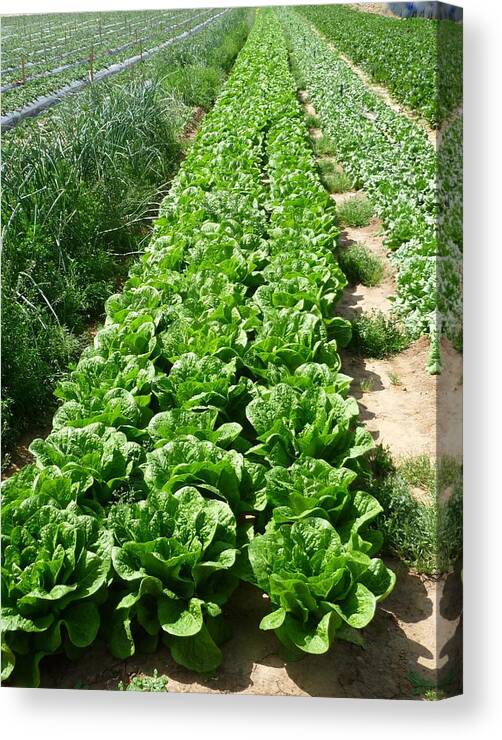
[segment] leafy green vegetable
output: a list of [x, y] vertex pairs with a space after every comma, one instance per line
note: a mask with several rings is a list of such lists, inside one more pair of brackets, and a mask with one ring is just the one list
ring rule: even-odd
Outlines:
[[395, 577], [381, 561], [343, 545], [337, 530], [325, 519], [310, 517], [287, 524], [277, 525], [271, 522], [264, 535], [257, 535], [248, 545], [248, 556], [252, 573], [251, 580], [267, 593], [275, 609], [262, 620], [260, 627], [265, 630], [273, 629], [281, 642], [295, 655], [302, 652], [318, 654], [327, 652], [337, 634], [343, 639], [355, 639], [352, 631], [364, 628], [372, 620], [377, 602], [388, 596], [394, 585]]
[[122, 658], [131, 656], [135, 650], [135, 633], [141, 630], [156, 641], [162, 631], [176, 661], [194, 670], [209, 671], [217, 667], [222, 655], [208, 632], [206, 623], [220, 616], [221, 608], [238, 583], [231, 571], [236, 555], [236, 522], [230, 508], [222, 501], [206, 500], [195, 488], [183, 487], [174, 494], [151, 492], [145, 501], [135, 504], [123, 504], [112, 507], [108, 518], [109, 524], [119, 545], [113, 548], [112, 557], [114, 571], [125, 588], [120, 592], [109, 627], [109, 645], [113, 654]]

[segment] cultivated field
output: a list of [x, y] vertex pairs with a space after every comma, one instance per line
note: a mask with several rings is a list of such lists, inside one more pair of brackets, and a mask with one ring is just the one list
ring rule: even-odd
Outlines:
[[[4, 135], [3, 276], [4, 470], [2, 493], [2, 681], [16, 686], [390, 698], [438, 699], [461, 691], [462, 389], [461, 26], [448, 21], [409, 20], [326, 6], [13, 17], [3, 24], [2, 114], [19, 109], [77, 79], [86, 84], [31, 117], [19, 118]], [[441, 48], [448, 57], [446, 86], [432, 72], [431, 59]], [[111, 60], [135, 63], [100, 81], [99, 70], [109, 69]]]

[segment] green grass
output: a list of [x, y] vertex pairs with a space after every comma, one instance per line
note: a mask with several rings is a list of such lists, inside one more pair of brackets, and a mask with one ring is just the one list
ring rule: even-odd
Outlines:
[[381, 282], [384, 272], [384, 265], [382, 260], [377, 256], [373, 254], [362, 244], [354, 244], [345, 248], [341, 247], [338, 251], [338, 261], [342, 270], [351, 284], [361, 284], [367, 286], [376, 286]]
[[[402, 560], [406, 565], [426, 574], [438, 574], [451, 568], [461, 557], [463, 516], [462, 509], [462, 467], [452, 458], [444, 457], [437, 465], [426, 456], [420, 456], [407, 458], [394, 465], [387, 450], [379, 446], [373, 455], [373, 476], [369, 489], [383, 507], [383, 512], [375, 521], [375, 526], [384, 533], [384, 551]], [[424, 500], [413, 497], [412, 488], [419, 488], [425, 493]], [[443, 496], [449, 488], [449, 497]]]
[[179, 98], [188, 106], [193, 107], [197, 106], [207, 110], [211, 107], [223, 83], [225, 76], [224, 70], [220, 68], [202, 66], [194, 63], [174, 70], [163, 78], [161, 85], [165, 92]]
[[332, 174], [321, 176], [321, 179], [328, 192], [333, 193], [342, 193], [350, 191], [352, 188], [352, 182], [346, 174], [342, 172], [335, 172]]
[[352, 337], [350, 345], [353, 350], [362, 356], [378, 359], [382, 359], [402, 351], [409, 346], [411, 339], [396, 318], [377, 311], [373, 311], [357, 318], [352, 321]]
[[335, 146], [333, 141], [327, 136], [324, 133], [320, 138], [313, 141], [313, 146], [315, 154], [319, 157], [331, 157], [335, 155]]
[[366, 197], [362, 195], [356, 195], [346, 201], [337, 208], [338, 216], [340, 224], [352, 227], [363, 227], [369, 224], [373, 216], [373, 207]]
[[320, 120], [318, 116], [314, 114], [306, 114], [305, 119], [306, 126], [309, 128], [319, 128], [320, 126]]

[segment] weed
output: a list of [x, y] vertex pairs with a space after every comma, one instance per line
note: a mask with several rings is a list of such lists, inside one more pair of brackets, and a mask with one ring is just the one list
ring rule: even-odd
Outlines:
[[369, 224], [373, 216], [373, 207], [366, 197], [362, 195], [357, 195], [346, 201], [338, 207], [338, 216], [341, 224], [353, 227], [363, 227]]
[[313, 145], [315, 153], [318, 157], [325, 156], [334, 156], [335, 152], [335, 147], [333, 141], [327, 136], [324, 134], [318, 139], [314, 140]]
[[361, 284], [367, 286], [374, 286], [380, 283], [384, 273], [384, 265], [381, 259], [377, 256], [371, 253], [368, 248], [361, 244], [355, 244], [338, 250], [338, 261], [342, 270], [351, 284]]
[[[403, 458], [396, 467], [387, 450], [379, 446], [372, 455], [372, 479], [368, 486], [383, 508], [383, 512], [377, 518], [375, 525], [384, 533], [384, 548], [386, 552], [400, 558], [405, 564], [427, 574], [437, 574], [448, 570], [460, 557], [462, 549], [462, 472], [460, 464], [451, 458], [443, 458], [437, 465], [425, 456]], [[429, 502], [414, 498], [410, 489], [415, 487], [423, 488], [429, 495]], [[447, 481], [453, 490], [447, 501], [441, 501], [439, 493]]]
[[395, 386], [402, 386], [402, 382], [397, 374], [391, 371], [388, 375], [390, 383]]
[[412, 671], [408, 675], [408, 679], [412, 687], [412, 693], [416, 696], [421, 696], [428, 701], [437, 701], [446, 698], [448, 688], [452, 682], [452, 675], [448, 674], [445, 679], [436, 684], [432, 681], [423, 677]]
[[157, 669], [154, 669], [153, 675], [149, 676], [145, 674], [134, 675], [126, 686], [121, 680], [118, 685], [118, 690], [123, 691], [163, 692], [167, 691], [168, 678], [164, 675], [159, 676]]
[[307, 114], [305, 117], [305, 121], [307, 128], [320, 128], [320, 121], [319, 117], [315, 114]]
[[344, 193], [350, 191], [353, 186], [351, 179], [343, 172], [338, 172], [338, 171], [331, 174], [321, 176], [321, 179], [326, 189], [331, 193]]
[[362, 379], [360, 382], [360, 388], [363, 393], [372, 392], [374, 389], [374, 384], [373, 380], [370, 378], [368, 379]]
[[352, 331], [351, 348], [362, 356], [381, 359], [402, 351], [409, 346], [411, 340], [409, 336], [402, 328], [397, 319], [374, 310], [368, 314], [364, 314], [352, 321]]

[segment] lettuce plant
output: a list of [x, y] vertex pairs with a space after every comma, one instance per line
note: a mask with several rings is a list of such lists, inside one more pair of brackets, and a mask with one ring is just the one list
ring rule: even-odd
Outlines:
[[81, 428], [64, 427], [50, 434], [45, 440], [37, 439], [32, 442], [30, 450], [35, 457], [37, 466], [42, 467], [53, 466], [67, 476], [80, 494], [101, 504], [107, 503], [115, 495], [124, 490], [130, 490], [142, 483], [139, 476], [134, 477], [133, 472], [141, 461], [143, 456], [142, 448], [137, 444], [128, 440], [124, 433], [95, 422]]
[[3, 644], [2, 677], [22, 686], [37, 686], [39, 682], [39, 664], [42, 657], [54, 653], [63, 647], [70, 656], [78, 649], [89, 646], [97, 636], [100, 623], [99, 605], [104, 599], [109, 576], [112, 541], [111, 535], [94, 517], [80, 514], [76, 503], [71, 503], [65, 508], [59, 508], [53, 503], [44, 504], [36, 494], [24, 500], [22, 505], [11, 509], [3, 521], [2, 546], [2, 634]]
[[136, 504], [121, 504], [111, 509], [108, 520], [118, 545], [113, 548], [112, 557], [114, 571], [122, 588], [115, 606], [108, 632], [109, 647], [115, 656], [124, 658], [134, 654], [138, 632], [143, 638], [143, 642], [155, 646], [160, 632], [176, 661], [188, 668], [199, 671], [212, 671], [221, 663], [221, 652], [214, 639], [221, 631], [217, 622], [222, 607], [239, 581], [232, 572], [236, 556], [236, 521], [228, 505], [221, 501], [205, 499], [194, 487], [183, 487], [174, 494], [152, 491], [146, 500]]
[[354, 398], [344, 399], [340, 394], [327, 392], [321, 387], [314, 387], [300, 393], [288, 384], [282, 383], [270, 389], [261, 390], [260, 395], [247, 406], [246, 413], [257, 434], [259, 444], [249, 450], [248, 455], [263, 457], [269, 464], [287, 467], [300, 455], [324, 459], [333, 464], [342, 466], [369, 451], [374, 445], [371, 435], [361, 427], [354, 426], [359, 410]]
[[301, 657], [302, 653], [318, 654], [327, 652], [336, 636], [358, 642], [360, 638], [356, 632], [369, 624], [374, 615], [377, 603], [387, 596], [393, 588], [395, 577], [382, 561], [343, 545], [337, 530], [325, 518], [309, 517], [287, 524], [269, 524], [265, 534], [256, 536], [247, 547], [251, 574], [250, 579], [267, 594], [274, 609], [261, 620], [260, 628], [266, 630], [274, 630], [278, 638], [293, 656]]

